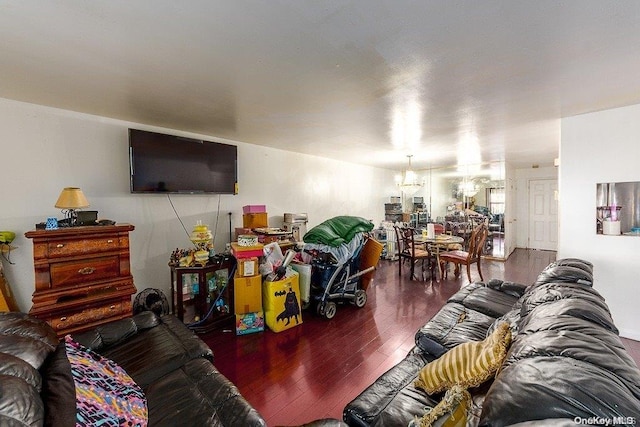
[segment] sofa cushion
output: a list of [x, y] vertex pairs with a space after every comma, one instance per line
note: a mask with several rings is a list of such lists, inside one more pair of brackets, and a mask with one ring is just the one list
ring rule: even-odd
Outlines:
[[10, 376], [20, 378], [32, 387], [33, 387], [39, 392], [42, 386], [42, 378], [39, 372], [31, 364], [20, 358], [10, 354], [4, 353], [0, 353], [0, 377], [6, 377]]
[[21, 378], [12, 376], [0, 376], [0, 425], [9, 427], [16, 426], [36, 426], [42, 423], [44, 411], [44, 406], [37, 390]]
[[485, 283], [479, 282], [472, 282], [467, 285], [462, 287], [449, 298], [446, 302], [452, 302], [461, 303], [464, 299], [464, 298], [478, 289], [486, 287]]
[[520, 300], [522, 309], [521, 316], [526, 316], [531, 310], [540, 305], [566, 299], [578, 299], [587, 302], [591, 305], [595, 305], [602, 311], [609, 312], [609, 309], [603, 297], [593, 287], [582, 284], [562, 282], [548, 282], [531, 287], [523, 296]]
[[[555, 317], [564, 315], [587, 320], [593, 324], [598, 325], [616, 334], [619, 333], [608, 310], [581, 299], [563, 299], [539, 305], [520, 318], [519, 328], [523, 329], [528, 327], [528, 323], [544, 317]], [[526, 312], [526, 308], [523, 304], [522, 313]]]
[[154, 427], [193, 426], [244, 426], [249, 427], [256, 426], [266, 427], [265, 422], [240, 394], [236, 386], [220, 373], [208, 360], [201, 358], [189, 361], [179, 368], [149, 384], [145, 390], [149, 412], [149, 425]]
[[[619, 377], [636, 397], [640, 400], [640, 373], [634, 361], [627, 352], [619, 337], [611, 332], [601, 328], [595, 328], [592, 324], [589, 331], [577, 324], [579, 330], [571, 330], [570, 323], [564, 322], [565, 319], [556, 319], [557, 323], [563, 324], [565, 328], [557, 328], [529, 333], [520, 334], [512, 345], [507, 358], [503, 366], [508, 366], [526, 358], [541, 356], [562, 356], [586, 362], [604, 369]], [[582, 319], [574, 319], [579, 323], [589, 323]]]
[[519, 283], [510, 281], [506, 281], [499, 279], [490, 279], [486, 284], [487, 287], [509, 294], [517, 298], [523, 295], [526, 290], [529, 286]]
[[433, 358], [414, 348], [406, 357], [383, 374], [373, 383], [346, 406], [344, 410], [344, 420], [351, 426], [378, 426], [401, 425], [405, 426], [416, 416], [422, 416], [426, 407], [432, 407], [436, 405], [437, 401], [413, 385], [415, 379], [422, 368]]
[[518, 296], [488, 287], [482, 283], [474, 283], [465, 287], [449, 298], [448, 302], [456, 302], [462, 304], [466, 307], [484, 314], [493, 318], [497, 318], [503, 315], [510, 310], [518, 299]]
[[[129, 331], [128, 327], [117, 322], [96, 329], [101, 336], [112, 334], [113, 328], [125, 333], [126, 337], [126, 345], [118, 345], [121, 340], [111, 339], [107, 341], [116, 343], [109, 345], [101, 344], [98, 352], [122, 366], [135, 382], [143, 388], [170, 372], [181, 367], [185, 363], [190, 360], [203, 357], [209, 359], [213, 359], [211, 349], [180, 321], [173, 315], [160, 316], [157, 326], [146, 329], [136, 329], [134, 333]], [[141, 316], [145, 319], [150, 316], [158, 318], [153, 312], [144, 312], [133, 317]], [[90, 341], [105, 343], [104, 338], [97, 340], [93, 339]], [[87, 334], [77, 338], [86, 338]], [[83, 345], [84, 340], [78, 339]]]
[[482, 341], [463, 343], [453, 348], [436, 360], [426, 365], [421, 371], [415, 383], [416, 387], [424, 389], [430, 395], [446, 390], [455, 385], [460, 385], [464, 387], [475, 387], [489, 379], [497, 370], [504, 360], [511, 341], [511, 333], [509, 324], [503, 323], [488, 337]]
[[15, 312], [0, 312], [0, 334], [7, 336], [18, 336], [26, 338], [30, 338], [34, 340], [42, 343], [49, 347], [51, 353], [53, 352], [59, 341], [55, 331], [45, 321], [32, 317], [25, 313]]
[[144, 312], [131, 317], [111, 322], [97, 327], [86, 332], [74, 335], [74, 340], [91, 349], [100, 352], [103, 348], [113, 346], [144, 330], [152, 328], [161, 323], [160, 318], [152, 312]]
[[459, 303], [448, 303], [443, 306], [434, 317], [416, 332], [415, 339], [416, 345], [426, 354], [430, 354], [434, 357], [438, 357], [448, 350], [462, 343], [470, 341], [480, 341], [486, 338], [487, 329], [492, 325], [496, 319], [480, 312], [470, 309]]
[[521, 360], [502, 369], [493, 382], [485, 398], [480, 422], [480, 426], [509, 425], [535, 420], [566, 418], [568, 414], [573, 419], [578, 418], [601, 417], [605, 419], [640, 415], [640, 401], [619, 377], [600, 367], [584, 361], [562, 356], [538, 356]]
[[42, 380], [39, 370], [47, 358], [54, 350], [58, 342], [58, 338], [52, 328], [43, 321], [29, 316], [23, 313], [11, 312], [0, 312], [0, 426], [11, 426], [40, 425], [44, 417], [44, 404], [40, 395]]
[[563, 258], [550, 263], [543, 271], [543, 272], [558, 266], [569, 266], [581, 269], [590, 274], [594, 273], [593, 272], [593, 264], [590, 262], [582, 259], [576, 258]]
[[0, 340], [0, 353], [10, 354], [25, 361], [36, 369], [40, 368], [46, 357], [54, 351], [59, 341], [53, 329], [45, 322], [39, 319], [31, 317], [23, 313], [11, 312], [0, 313], [0, 333], [2, 337]]
[[533, 286], [545, 283], [556, 282], [563, 282], [576, 283], [591, 286], [593, 282], [593, 277], [591, 273], [582, 268], [571, 265], [557, 265], [546, 268], [543, 272], [541, 272]]

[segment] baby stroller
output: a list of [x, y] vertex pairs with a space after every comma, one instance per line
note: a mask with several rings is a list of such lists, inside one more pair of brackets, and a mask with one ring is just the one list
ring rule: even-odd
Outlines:
[[371, 280], [381, 254], [383, 246], [373, 238], [366, 237], [361, 240], [349, 258], [344, 262], [340, 262], [329, 252], [323, 252], [317, 249], [304, 251], [312, 255], [311, 284], [310, 294], [311, 300], [316, 306], [316, 311], [320, 315], [332, 320], [337, 311], [337, 302], [349, 302], [360, 308], [364, 307], [367, 301], [366, 289]]

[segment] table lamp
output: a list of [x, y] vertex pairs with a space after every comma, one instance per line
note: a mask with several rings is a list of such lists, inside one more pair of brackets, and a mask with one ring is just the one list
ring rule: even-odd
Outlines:
[[81, 189], [76, 187], [67, 187], [62, 190], [56, 203], [55, 202], [55, 207], [62, 209], [62, 211], [70, 226], [75, 226], [77, 221], [77, 210], [88, 207], [89, 204]]

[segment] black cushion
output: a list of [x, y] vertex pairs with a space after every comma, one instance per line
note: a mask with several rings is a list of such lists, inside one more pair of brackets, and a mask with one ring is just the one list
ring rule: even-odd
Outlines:
[[413, 419], [414, 415], [422, 415], [426, 406], [434, 406], [439, 401], [430, 397], [423, 391], [413, 387], [413, 382], [421, 370], [431, 358], [425, 356], [416, 349], [411, 352], [401, 361], [382, 375], [372, 384], [346, 406], [343, 413], [343, 419], [349, 426], [392, 425], [401, 425], [405, 426]]
[[538, 277], [533, 286], [545, 283], [556, 282], [564, 282], [577, 283], [591, 286], [593, 282], [593, 277], [591, 273], [582, 268], [569, 265], [559, 265], [544, 270]]
[[[444, 348], [449, 349], [464, 342], [473, 341], [482, 341], [486, 336], [486, 332], [496, 319], [482, 313], [468, 308], [461, 304], [455, 303], [448, 303], [443, 306], [434, 317], [417, 331], [415, 337], [416, 345], [425, 352], [437, 357], [442, 353], [438, 354], [431, 353], [427, 347], [429, 340], [439, 344]], [[437, 351], [437, 347], [430, 347]]]
[[188, 362], [149, 385], [145, 389], [149, 413], [149, 426], [159, 427], [188, 426], [233, 426], [262, 427], [267, 426], [259, 415], [240, 394], [237, 388], [225, 377], [206, 359], [200, 358]]
[[604, 369], [590, 363], [568, 357], [556, 356], [540, 356], [523, 359], [506, 367], [500, 371], [484, 399], [480, 425], [509, 425], [532, 420], [572, 417], [587, 418], [597, 416], [606, 418], [636, 416], [640, 413], [640, 401], [619, 377]]
[[76, 423], [76, 401], [75, 386], [71, 371], [71, 366], [66, 354], [65, 343], [61, 342], [58, 346], [53, 354], [47, 361], [42, 369], [43, 377], [43, 390], [42, 395], [45, 406], [45, 416], [44, 425], [54, 427], [73, 427]]
[[470, 309], [477, 311], [493, 318], [497, 318], [510, 311], [514, 304], [518, 300], [518, 296], [511, 295], [507, 293], [484, 286], [475, 289], [459, 301], [461, 304]]

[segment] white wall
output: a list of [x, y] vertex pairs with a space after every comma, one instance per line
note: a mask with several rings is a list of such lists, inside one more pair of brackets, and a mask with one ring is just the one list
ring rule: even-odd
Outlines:
[[558, 257], [578, 257], [591, 261], [594, 265], [594, 287], [605, 297], [622, 336], [640, 340], [640, 312], [637, 307], [638, 301], [638, 285], [640, 281], [640, 238], [631, 236], [617, 236], [597, 235], [595, 226], [596, 204], [596, 183], [604, 182], [640, 181], [640, 105], [636, 105], [568, 118], [562, 121], [559, 180], [559, 214], [560, 228]]
[[505, 204], [504, 227], [504, 257], [507, 259], [517, 246], [517, 229], [514, 225], [517, 224], [516, 218], [517, 206], [517, 188], [515, 181], [516, 169], [508, 163], [505, 163]]
[[23, 235], [49, 216], [63, 217], [54, 204], [62, 188], [68, 186], [81, 186], [91, 205], [90, 210], [99, 210], [99, 217], [133, 224], [136, 228], [131, 235], [131, 261], [135, 284], [139, 291], [147, 287], [160, 288], [169, 295], [169, 255], [176, 247], [187, 248], [191, 244], [166, 195], [146, 195], [130, 194], [128, 172], [128, 128], [132, 127], [230, 143], [238, 145], [239, 195], [173, 195], [170, 199], [189, 233], [198, 219], [214, 228], [217, 222], [215, 247], [220, 251], [229, 240], [229, 212], [233, 228], [242, 226], [242, 206], [249, 204], [266, 204], [269, 215], [270, 226], [281, 227], [284, 212], [308, 212], [309, 228], [331, 217], [344, 214], [361, 216], [373, 220], [377, 226], [384, 217], [384, 204], [396, 190], [391, 171], [284, 151], [208, 136], [168, 130], [7, 100], [0, 99], [1, 194], [0, 230], [13, 230], [17, 235], [10, 258], [14, 265], [4, 261], [5, 273], [22, 312], [30, 309], [34, 283], [32, 242]]
[[529, 234], [529, 184], [531, 180], [544, 179], [558, 179], [558, 168], [551, 166], [552, 167], [528, 168], [523, 168], [515, 169], [516, 190], [515, 228], [516, 246], [520, 248], [528, 248], [529, 244], [528, 240]]

